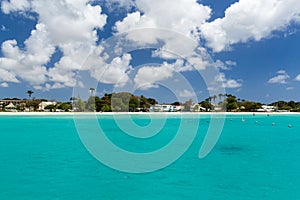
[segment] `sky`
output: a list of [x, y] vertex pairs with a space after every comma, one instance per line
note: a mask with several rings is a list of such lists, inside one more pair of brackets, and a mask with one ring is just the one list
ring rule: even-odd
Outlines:
[[72, 95], [86, 98], [90, 87], [96, 88], [96, 95], [101, 96], [105, 93], [124, 91], [157, 99], [161, 103], [186, 100], [191, 98], [195, 101], [200, 101], [214, 94], [229, 93], [237, 96], [238, 98], [269, 103], [279, 100], [300, 101], [300, 5], [298, 0], [222, 0], [132, 0], [55, 0], [51, 1], [35, 0], [1, 0], [0, 21], [0, 99], [6, 97], [27, 98], [26, 90], [32, 90], [34, 98], [46, 98], [50, 100], [68, 101]]

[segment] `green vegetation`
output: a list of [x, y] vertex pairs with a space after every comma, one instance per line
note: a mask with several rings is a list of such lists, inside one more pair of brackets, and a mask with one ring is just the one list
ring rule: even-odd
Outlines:
[[[37, 111], [66, 112], [70, 111], [85, 112], [87, 111], [92, 112], [96, 111], [97, 112], [148, 112], [151, 106], [159, 103], [155, 99], [146, 97], [142, 95], [140, 96], [136, 96], [130, 93], [125, 92], [106, 94], [102, 97], [95, 96], [95, 88], [89, 88], [90, 96], [86, 102], [79, 97], [71, 97], [69, 102], [55, 102], [55, 104], [46, 105], [42, 110], [40, 106], [42, 102], [48, 102], [48, 99], [40, 99], [32, 98], [33, 91], [29, 90], [27, 92], [29, 99], [10, 98], [6, 98], [0, 101], [0, 111]], [[220, 94], [216, 95], [212, 95], [199, 103], [194, 103], [191, 99], [183, 103], [181, 102], [175, 102], [170, 105], [181, 106], [178, 111], [188, 111], [199, 112], [203, 111], [207, 112], [214, 111], [243, 112], [254, 112], [262, 109], [263, 104], [259, 102], [250, 101], [242, 99], [242, 100], [231, 94]], [[287, 102], [283, 101], [278, 101], [268, 105], [273, 107], [275, 111], [300, 112], [300, 102], [291, 101]], [[14, 103], [11, 109], [4, 108], [11, 103]]]
[[34, 92], [32, 90], [28, 90], [26, 93], [28, 94], [29, 98], [29, 100]]
[[63, 110], [63, 111], [67, 112], [71, 110], [71, 103], [69, 102], [65, 103], [59, 103], [57, 107], [57, 109]]
[[129, 112], [144, 111], [144, 112], [148, 111], [151, 106], [157, 104], [156, 100], [151, 98], [147, 98], [142, 95], [143, 96], [134, 96], [133, 94], [125, 92], [120, 92], [122, 93], [105, 94], [103, 98], [95, 97], [95, 99], [96, 111], [107, 112], [115, 111], [118, 112]]
[[[147, 98], [142, 95], [143, 96], [134, 96], [133, 94], [126, 92], [114, 93], [110, 94], [106, 94], [101, 98], [97, 96], [92, 96], [93, 92], [91, 92], [91, 95], [87, 101], [83, 101], [79, 96], [78, 98], [72, 97], [70, 99], [72, 102], [74, 112], [75, 111], [81, 112], [85, 111], [89, 111], [94, 112], [92, 111], [101, 112], [132, 112], [141, 111], [145, 112], [150, 110], [148, 109], [153, 105], [157, 104], [156, 100], [151, 98]], [[93, 88], [91, 88], [90, 91], [93, 91]]]
[[[263, 104], [259, 102], [250, 101], [246, 100], [242, 100], [233, 95], [229, 94], [220, 94], [218, 95], [219, 99], [219, 101], [220, 102], [216, 103], [217, 95], [214, 95], [210, 97], [199, 103], [202, 107], [206, 109], [206, 111], [215, 110], [213, 109], [219, 108], [219, 110], [225, 110], [229, 112], [254, 112], [258, 110], [259, 109], [261, 109]], [[292, 101], [288, 102], [282, 101], [278, 101], [271, 104], [269, 104], [269, 106], [273, 106], [275, 107], [275, 111], [285, 111], [296, 112], [300, 112], [300, 102], [296, 102]]]
[[300, 112], [300, 102], [291, 101], [287, 102], [283, 101], [279, 101], [275, 102], [269, 105], [275, 106], [278, 110], [287, 110], [293, 112]]

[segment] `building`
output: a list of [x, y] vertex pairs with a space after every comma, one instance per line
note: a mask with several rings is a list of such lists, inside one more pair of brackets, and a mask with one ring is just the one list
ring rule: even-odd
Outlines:
[[158, 105], [151, 106], [150, 109], [151, 112], [180, 112], [182, 110], [182, 106], [180, 105], [174, 105], [162, 104], [164, 105], [156, 104]]
[[206, 108], [202, 107], [201, 105], [196, 103], [197, 104], [194, 104], [191, 106], [190, 111], [195, 112], [199, 112], [206, 111]]
[[45, 108], [50, 105], [54, 105], [54, 106], [58, 103], [56, 102], [41, 102], [39, 105], [39, 109], [37, 110], [41, 111], [45, 111]]
[[[0, 100], [0, 111], [3, 110], [1, 111], [7, 110], [5, 111], [10, 110], [17, 110], [15, 109], [19, 110], [26, 107], [26, 100], [12, 99], [6, 99], [4, 100]], [[14, 107], [11, 106], [13, 105]]]
[[273, 106], [262, 105], [262, 108], [256, 110], [259, 112], [273, 112], [277, 109], [275, 108], [277, 107]]

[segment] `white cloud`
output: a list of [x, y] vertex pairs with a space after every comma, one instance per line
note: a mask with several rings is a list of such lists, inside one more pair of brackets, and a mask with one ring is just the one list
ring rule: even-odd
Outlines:
[[7, 14], [11, 12], [25, 12], [31, 9], [31, 4], [29, 0], [13, 0], [7, 1], [9, 0], [5, 0], [1, 2], [1, 8], [4, 13]]
[[132, 69], [132, 67], [130, 64], [130, 62], [132, 58], [130, 54], [125, 54], [121, 57], [114, 58], [110, 64], [106, 64], [104, 65], [97, 63], [97, 65], [94, 65], [92, 70], [91, 72], [91, 76], [100, 82], [107, 84], [115, 84], [116, 87], [121, 87], [123, 86], [130, 80], [128, 74], [126, 73]]
[[4, 82], [0, 84], [0, 87], [6, 88], [9, 87], [8, 83]]
[[219, 74], [215, 76], [215, 82], [221, 84], [222, 84], [223, 89], [224, 88], [238, 88], [242, 87], [242, 83], [241, 85], [240, 81], [232, 79], [228, 79], [224, 73], [219, 73]]
[[289, 78], [290, 80], [290, 77], [285, 70], [281, 70], [277, 72], [278, 75], [268, 80], [268, 83], [272, 84], [276, 84], [276, 83], [280, 84], [284, 84], [288, 83], [286, 82]]
[[101, 15], [102, 10], [100, 6], [92, 6], [88, 4], [88, 0], [82, 0], [72, 1], [66, 0], [64, 1], [36, 1], [33, 5], [34, 10], [39, 14], [39, 21], [44, 23], [51, 35], [50, 34], [51, 39], [54, 44], [61, 45], [68, 44], [72, 42], [81, 42], [85, 40], [88, 42], [97, 40], [95, 28], [102, 28], [106, 23], [106, 15]]
[[55, 48], [49, 43], [48, 35], [43, 24], [37, 24], [36, 29], [31, 32], [31, 36], [24, 42], [27, 50], [23, 50], [19, 48], [16, 40], [9, 40], [2, 43], [2, 50], [4, 57], [0, 58], [0, 62], [1, 64], [0, 69], [10, 71], [10, 74], [14, 76], [14, 81], [19, 77], [24, 80], [35, 86], [45, 83], [47, 80], [47, 76], [46, 78], [47, 71], [44, 65], [49, 61], [51, 56], [54, 52]]
[[[123, 20], [116, 22], [115, 29], [117, 33], [121, 33], [128, 32], [128, 39], [134, 42], [147, 45], [148, 44], [157, 44], [159, 40], [163, 42], [163, 44], [159, 50], [155, 52], [155, 55], [163, 58], [172, 59], [178, 59], [179, 56], [188, 57], [192, 55], [197, 47], [199, 39], [198, 36], [198, 32], [199, 26], [205, 22], [210, 16], [212, 10], [208, 7], [200, 4], [195, 0], [176, 0], [172, 1], [166, 0], [139, 0], [135, 1], [137, 10], [136, 12], [128, 14]], [[195, 40], [188, 42], [187, 38]], [[172, 52], [177, 52], [177, 55], [172, 54]], [[133, 30], [141, 30], [145, 30], [137, 32]], [[180, 39], [179, 37], [185, 38], [185, 40]]]
[[[170, 78], [174, 78], [173, 77], [175, 73], [180, 73], [188, 71], [192, 71], [195, 70], [191, 63], [188, 63], [181, 59], [179, 59], [174, 62], [171, 63], [165, 62], [158, 66], [145, 66], [140, 68], [135, 76], [134, 81], [135, 85], [139, 88], [145, 90], [152, 88], [157, 88], [159, 87], [157, 83], [162, 81], [171, 80]], [[173, 80], [171, 81], [177, 81], [175, 80], [177, 79]]]
[[[13, 0], [9, 1], [2, 1], [1, 7], [3, 12], [7, 14], [11, 12], [24, 13], [28, 11], [38, 14], [38, 22], [35, 29], [31, 33], [30, 37], [25, 42], [25, 48], [21, 50], [15, 40], [5, 41], [2, 45], [2, 50], [4, 57], [0, 57], [0, 69], [5, 70], [10, 73], [10, 79], [16, 82], [17, 78], [23, 79], [28, 82], [36, 88], [42, 88], [41, 85], [47, 83], [46, 89], [64, 87], [71, 87], [76, 84], [74, 70], [86, 70], [82, 64], [86, 58], [94, 48], [98, 39], [96, 29], [101, 29], [106, 23], [106, 15], [101, 14], [102, 10], [100, 6], [91, 6], [88, 0], [82, 0], [72, 1], [68, 0], [56, 1], [40, 1]], [[64, 55], [58, 62], [48, 70], [45, 67], [50, 60], [57, 47]], [[52, 86], [48, 82], [54, 82]]]
[[[136, 29], [141, 28], [164, 28], [179, 32], [187, 36], [191, 35], [191, 32], [195, 30], [210, 17], [211, 10], [209, 7], [198, 4], [196, 0], [176, 0], [172, 1], [166, 0], [136, 0], [136, 6], [139, 11], [128, 15], [123, 21], [116, 23], [116, 30], [119, 32], [125, 32]], [[142, 11], [143, 15], [140, 15]]]
[[[193, 67], [200, 71], [210, 64], [195, 53], [199, 48], [199, 31], [209, 47], [216, 51], [227, 49], [234, 44], [251, 40], [259, 40], [271, 36], [273, 31], [282, 30], [292, 21], [299, 21], [300, 6], [296, 0], [288, 0], [284, 1], [274, 0], [261, 1], [257, 0], [241, 0], [233, 4], [226, 10], [224, 18], [220, 18], [208, 23], [212, 11], [209, 7], [201, 4], [196, 0], [138, 0], [134, 1], [124, 0], [113, 0], [108, 2], [112, 5], [116, 4], [120, 7], [129, 8], [135, 7], [135, 11], [116, 23], [114, 27], [115, 34], [129, 32], [128, 38], [133, 42], [145, 44], [160, 44], [159, 48], [152, 55], [167, 59], [176, 59], [176, 62], [171, 64], [165, 63], [160, 66], [147, 66], [140, 69], [134, 80], [137, 85], [150, 85], [147, 87], [156, 87], [155, 82], [171, 77], [174, 72], [191, 71]], [[1, 5], [2, 11], [7, 14], [13, 12], [18, 14], [35, 13], [37, 17], [37, 23], [29, 38], [24, 42], [25, 48], [20, 48], [15, 40], [9, 40], [2, 43], [2, 51], [3, 55], [0, 59], [0, 82], [17, 82], [24, 80], [36, 88], [44, 88], [49, 89], [67, 87], [72, 87], [78, 84], [75, 78], [75, 70], [83, 71], [88, 69], [94, 78], [99, 78], [102, 83], [123, 85], [130, 80], [126, 71], [131, 70], [130, 62], [132, 58], [129, 53], [117, 58], [99, 57], [102, 51], [92, 52], [96, 49], [101, 47], [96, 45], [98, 40], [97, 31], [105, 26], [107, 17], [103, 14], [100, 6], [91, 4], [99, 0], [79, 0], [75, 1], [69, 0], [51, 1], [33, 0], [2, 0]], [[241, 87], [240, 81], [226, 78], [222, 73], [219, 78], [224, 82], [223, 86], [229, 88]], [[49, 69], [47, 65], [57, 48], [62, 52], [62, 58]], [[238, 64], [233, 61], [227, 61], [223, 62], [218, 60], [216, 64], [220, 69], [227, 70]], [[277, 76], [268, 81], [284, 83], [289, 78], [286, 72], [280, 71]], [[89, 62], [84, 62], [88, 55], [92, 57]], [[192, 39], [189, 43], [179, 37]], [[187, 59], [191, 64], [183, 63], [183, 58]], [[146, 28], [152, 28], [157, 31], [151, 31]], [[142, 30], [135, 33], [134, 30]], [[170, 30], [165, 32], [159, 30]]]
[[225, 60], [225, 64], [229, 66], [236, 66], [238, 64], [234, 61], [230, 60], [226, 61]]
[[4, 31], [8, 31], [9, 30], [5, 27], [7, 26], [1, 25], [1, 31], [6, 32]]
[[296, 81], [300, 81], [300, 73], [295, 79]]
[[195, 92], [184, 89], [184, 90], [179, 92], [179, 97], [184, 98], [195, 98], [196, 95]]
[[224, 84], [224, 87], [227, 88], [238, 88], [242, 86], [242, 84], [235, 80], [231, 79], [227, 80], [226, 81]]
[[136, 85], [137, 88], [145, 90], [152, 88], [156, 88], [159, 87], [156, 83], [160, 81], [162, 81], [172, 77], [175, 69], [174, 70], [174, 66], [171, 64], [165, 63], [160, 66], [145, 66], [139, 69], [134, 79], [134, 81]]
[[[135, 4], [133, 0], [105, 0], [106, 4], [106, 6], [110, 9], [108, 10], [113, 10], [122, 8], [123, 9], [128, 10], [133, 7], [135, 6]], [[95, 0], [92, 2], [96, 2], [100, 0]]]
[[278, 73], [276, 74], [286, 74], [288, 73], [284, 70], [280, 70], [276, 72]]
[[207, 46], [211, 48], [216, 52], [230, 49], [231, 45], [242, 42], [242, 44], [251, 40], [259, 41], [264, 38], [270, 37], [274, 31], [278, 30], [280, 31], [285, 29], [291, 22], [295, 21], [299, 22], [300, 5], [298, 0], [267, 0], [263, 1], [259, 0], [240, 0], [226, 9], [225, 13], [225, 17], [216, 19], [212, 22], [206, 23], [201, 26], [201, 30], [202, 36], [207, 40]]
[[225, 63], [220, 60], [217, 60], [215, 63], [215, 64], [218, 69], [225, 70], [231, 70], [233, 66], [236, 66], [237, 64], [236, 62], [229, 60], [230, 61], [225, 61]]

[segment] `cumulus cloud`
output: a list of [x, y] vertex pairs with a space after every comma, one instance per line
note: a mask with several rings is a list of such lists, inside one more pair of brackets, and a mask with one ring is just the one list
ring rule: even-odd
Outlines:
[[203, 24], [200, 29], [202, 36], [207, 40], [207, 46], [211, 48], [216, 52], [230, 49], [231, 45], [242, 42], [243, 43], [253, 40], [258, 41], [264, 38], [270, 37], [274, 31], [283, 30], [292, 22], [299, 22], [300, 6], [298, 0], [268, 0], [264, 1], [258, 0], [240, 0], [226, 9], [224, 18], [218, 18], [211, 22]]
[[[198, 32], [199, 26], [205, 22], [210, 17], [211, 9], [207, 6], [200, 5], [196, 0], [177, 0], [173, 1], [165, 0], [160, 1], [146, 0], [135, 0], [137, 11], [128, 14], [123, 20], [116, 22], [114, 29], [115, 29], [116, 33], [121, 33], [128, 32], [128, 37], [131, 41], [143, 44], [155, 44], [162, 40], [163, 46], [154, 55], [167, 59], [178, 58], [178, 55], [171, 54], [175, 49], [177, 53], [183, 57], [192, 55], [195, 50], [198, 46]], [[178, 39], [181, 37], [185, 37], [196, 40], [193, 42], [186, 42], [187, 40]], [[134, 30], [140, 30], [142, 29], [145, 31], [134, 32]], [[165, 52], [169, 51], [169, 53]], [[159, 31], [164, 30], [166, 31]]]
[[4, 82], [2, 83], [0, 83], [0, 87], [6, 88], [9, 87], [8, 83]]
[[[63, 87], [71, 87], [76, 85], [74, 74], [74, 70], [84, 70], [83, 62], [90, 53], [95, 47], [98, 39], [97, 34], [97, 29], [101, 29], [106, 23], [107, 15], [101, 14], [102, 10], [100, 6], [92, 6], [88, 0], [84, 0], [72, 1], [68, 0], [56, 1], [44, 1], [13, 0], [9, 1], [2, 1], [1, 6], [2, 11], [7, 14], [11, 12], [23, 13], [29, 11], [38, 14], [38, 21], [35, 29], [31, 33], [30, 37], [24, 42], [25, 48], [21, 50], [18, 46], [16, 40], [9, 40], [2, 43], [2, 50], [4, 57], [0, 57], [0, 68], [10, 75], [10, 79], [15, 82], [19, 79], [25, 80], [36, 88], [42, 88], [41, 85], [47, 83], [45, 87], [48, 89]], [[63, 55], [59, 62], [58, 62], [47, 71], [46, 66], [54, 53], [56, 48], [60, 50]]]
[[184, 98], [194, 98], [196, 96], [195, 92], [187, 90], [188, 89], [184, 89], [184, 90], [179, 92], [179, 97]]
[[[122, 9], [128, 10], [135, 6], [135, 4], [133, 0], [105, 0], [105, 4], [108, 8], [109, 10]], [[97, 2], [101, 0], [95, 0], [92, 2]]]
[[133, 68], [130, 64], [130, 62], [132, 58], [130, 54], [125, 54], [121, 57], [118, 57], [113, 59], [111, 63], [103, 65], [99, 65], [93, 66], [94, 69], [92, 70], [91, 75], [93, 77], [100, 82], [107, 84], [113, 84], [117, 87], [121, 87], [125, 85], [129, 80], [129, 77], [127, 73], [128, 72]]
[[289, 91], [294, 90], [294, 87], [287, 87], [286, 90]]
[[230, 60], [223, 62], [221, 60], [217, 60], [215, 63], [215, 64], [218, 69], [225, 70], [231, 70], [233, 66], [235, 66], [238, 64], [235, 62]]
[[13, 0], [7, 1], [9, 0], [5, 0], [1, 2], [1, 8], [4, 13], [7, 14], [11, 12], [25, 12], [30, 10], [31, 8], [31, 2], [28, 0]]
[[[20, 82], [16, 77], [14, 73], [15, 72], [8, 71], [10, 70], [5, 70], [0, 68], [0, 81], [4, 81], [9, 82], [19, 83]], [[0, 63], [1, 65], [1, 61], [0, 59]]]
[[300, 81], [300, 73], [295, 79], [296, 81]]
[[242, 85], [239, 80], [229, 79], [225, 77], [227, 76], [223, 73], [219, 73], [219, 74], [215, 76], [215, 82], [218, 83], [222, 84], [222, 87], [225, 88], [231, 89], [234, 88], [238, 88], [242, 87]]
[[224, 84], [224, 87], [227, 88], [238, 88], [242, 86], [243, 85], [239, 82], [235, 80], [231, 79], [227, 80], [226, 81]]
[[55, 49], [52, 45], [48, 43], [48, 34], [45, 30], [45, 26], [41, 24], [36, 25], [36, 30], [31, 31], [31, 37], [25, 41], [26, 51], [19, 48], [16, 40], [9, 40], [2, 43], [2, 50], [4, 57], [0, 58], [0, 69], [7, 71], [10, 74], [11, 80], [5, 80], [7, 81], [16, 82], [17, 76], [35, 86], [46, 82], [47, 78], [46, 77], [47, 70], [44, 66], [49, 60]]
[[175, 73], [177, 74], [181, 74], [183, 72], [191, 71], [195, 70], [194, 66], [193, 66], [189, 63], [181, 59], [179, 59], [174, 62], [164, 62], [161, 64], [157, 66], [144, 66], [140, 68], [135, 76], [134, 80], [135, 86], [143, 90], [146, 90], [152, 88], [157, 88], [159, 87], [158, 82], [170, 81], [168, 80], [173, 81], [176, 79], [173, 80]]
[[288, 79], [290, 79], [290, 77], [286, 71], [285, 70], [281, 70], [277, 72], [277, 76], [274, 77], [268, 80], [268, 83], [273, 84], [286, 84]]
[[[176, 62], [171, 64], [166, 62], [159, 66], [145, 66], [139, 70], [134, 80], [137, 85], [148, 85], [148, 87], [157, 87], [154, 82], [171, 77], [174, 72], [181, 72], [196, 69], [200, 71], [211, 64], [197, 54], [203, 43], [200, 39], [204, 38], [208, 47], [217, 52], [229, 49], [234, 44], [251, 40], [257, 41], [271, 36], [274, 31], [283, 30], [293, 21], [299, 22], [300, 7], [297, 0], [268, 0], [264, 1], [254, 0], [240, 0], [226, 9], [224, 17], [208, 22], [212, 12], [211, 8], [203, 5], [196, 0], [138, 0], [134, 1], [124, 0], [105, 1], [113, 6], [123, 7], [128, 10], [134, 6], [133, 13], [128, 13], [125, 18], [115, 23], [113, 30], [115, 34], [122, 33], [128, 33], [128, 38], [131, 42], [143, 44], [156, 44], [160, 47], [151, 55]], [[129, 81], [127, 71], [131, 70], [130, 62], [132, 58], [129, 54], [114, 58], [100, 57], [102, 46], [97, 46], [98, 38], [97, 31], [105, 26], [107, 18], [102, 12], [102, 8], [97, 4], [98, 0], [79, 0], [75, 1], [67, 0], [54, 1], [30, 0], [3, 0], [0, 7], [4, 13], [35, 13], [37, 23], [29, 38], [24, 43], [24, 48], [14, 40], [4, 41], [1, 46], [3, 55], [0, 59], [0, 82], [15, 82], [26, 81], [36, 88], [43, 88], [50, 89], [74, 86], [78, 84], [75, 79], [75, 71], [89, 70], [94, 78], [102, 77], [101, 82], [109, 84], [115, 84], [119, 81], [119, 87]], [[220, 74], [218, 78], [224, 82], [223, 86], [227, 88], [235, 88], [242, 87], [240, 81], [226, 78], [224, 74]], [[269, 83], [285, 83], [289, 77], [287, 72], [278, 72], [277, 76], [269, 80]], [[233, 61], [218, 61], [216, 62], [218, 69], [227, 70], [238, 64]], [[62, 54], [62, 58], [52, 66], [48, 66], [51, 57], [58, 49]], [[91, 51], [93, 58], [88, 62], [84, 62], [87, 57], [91, 57]], [[184, 63], [184, 59], [188, 60], [190, 64]], [[295, 79], [300, 81], [300, 76]]]
[[128, 15], [123, 21], [116, 23], [116, 31], [121, 32], [128, 31], [140, 28], [163, 28], [168, 29], [179, 32], [185, 35], [189, 35], [192, 34], [192, 31], [196, 31], [199, 26], [207, 20], [210, 16], [211, 10], [209, 7], [198, 4], [196, 0], [173, 0], [175, 1], [163, 0], [158, 1], [156, 0], [136, 0], [136, 6], [139, 11]]
[[172, 77], [174, 72], [174, 66], [165, 62], [165, 63], [160, 66], [145, 66], [139, 69], [134, 79], [134, 81], [136, 85], [136, 87], [140, 89], [145, 90], [152, 88], [156, 88], [160, 86], [156, 84], [157, 82], [165, 80]]

